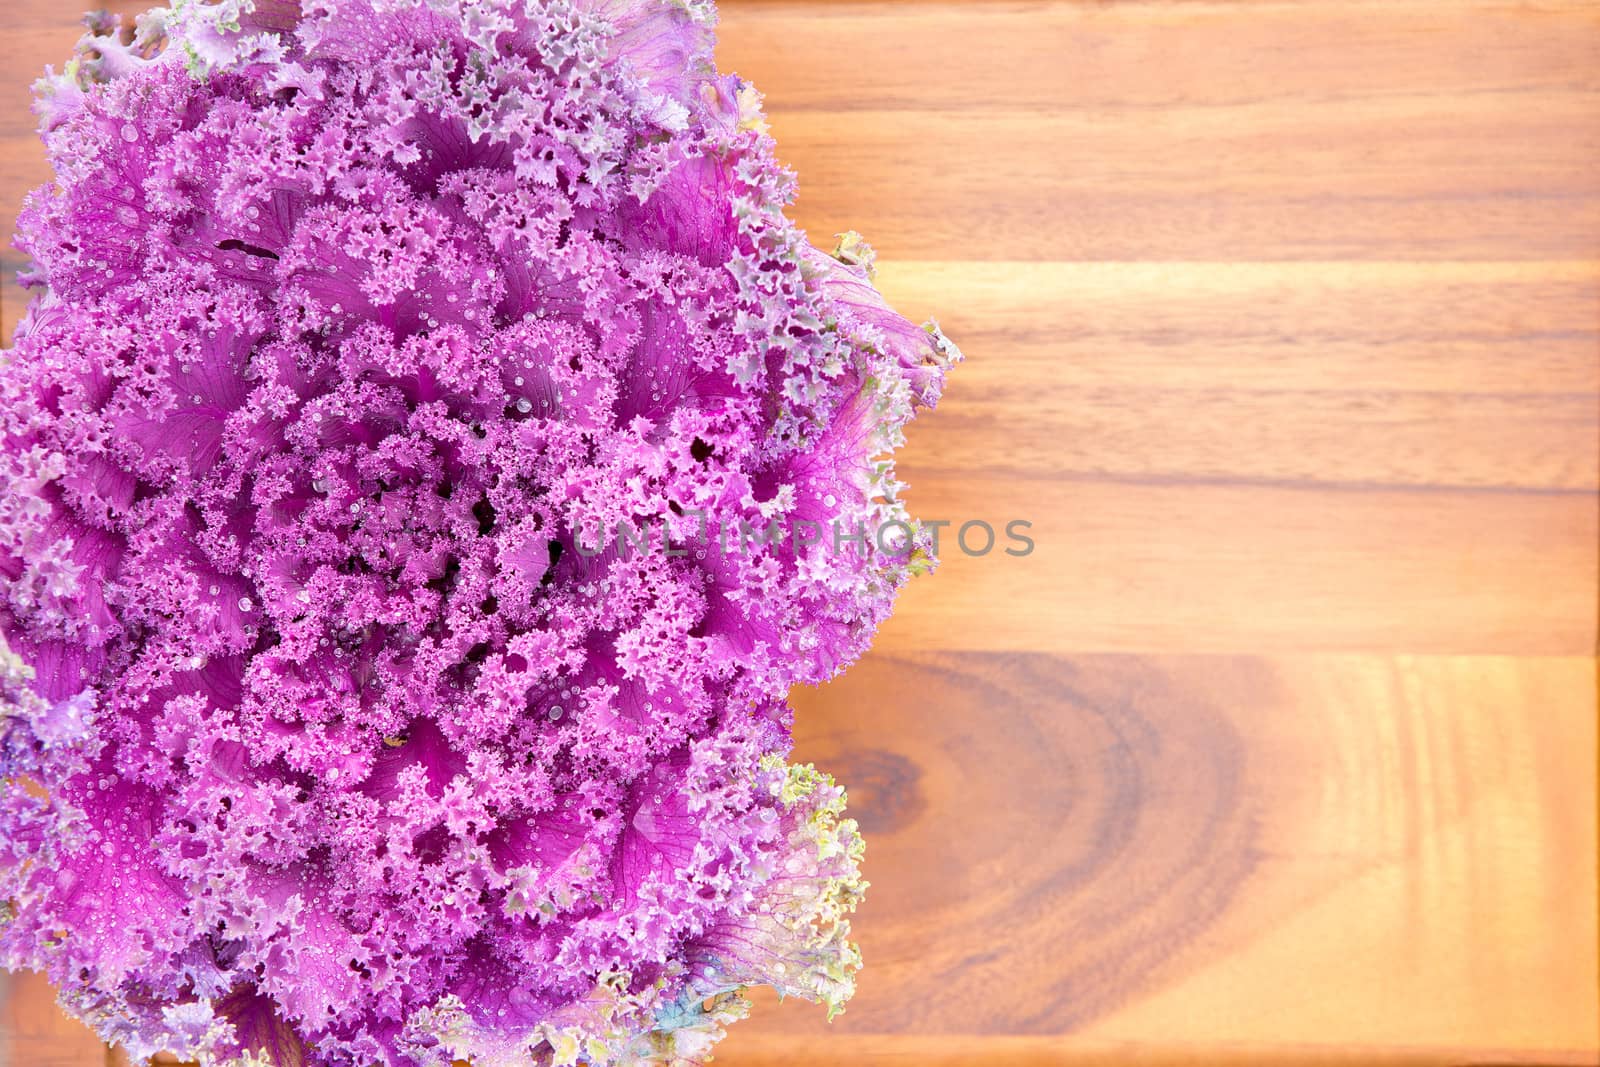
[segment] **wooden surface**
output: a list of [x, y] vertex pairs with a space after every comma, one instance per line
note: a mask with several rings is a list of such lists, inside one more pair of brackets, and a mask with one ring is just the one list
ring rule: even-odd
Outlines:
[[[802, 175], [798, 217], [818, 240], [853, 226], [879, 247], [882, 287], [907, 314], [935, 314], [968, 353], [938, 414], [914, 426], [902, 466], [923, 517], [1032, 521], [1038, 549], [1029, 559], [959, 557], [908, 591], [873, 655], [834, 685], [799, 695], [798, 751], [841, 775], [868, 836], [870, 892], [856, 924], [867, 962], [856, 1001], [830, 1028], [809, 1004], [767, 1002], [721, 1046], [724, 1065], [1293, 1062], [1597, 1064], [1595, 673], [1600, 379], [1600, 4], [1567, 2], [791, 3], [726, 2], [720, 60], [764, 89], [783, 157]], [[7, 216], [44, 171], [21, 100], [27, 78], [70, 48], [70, 2], [14, 0], [0, 114], [0, 198]], [[103, 1062], [93, 1040], [56, 1016], [37, 980], [17, 978], [0, 1032], [0, 1065], [67, 1067]]]

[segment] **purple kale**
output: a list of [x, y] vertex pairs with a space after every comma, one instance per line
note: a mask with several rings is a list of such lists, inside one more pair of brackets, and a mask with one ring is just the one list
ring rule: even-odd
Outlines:
[[[65, 72], [40, 82], [38, 113], [57, 181], [31, 195], [19, 227], [35, 298], [0, 369], [0, 962], [48, 972], [69, 1007], [140, 1060], [164, 1048], [214, 1064], [698, 1063], [757, 983], [837, 1006], [850, 995], [859, 958], [848, 938], [862, 844], [830, 778], [788, 763], [791, 685], [826, 680], [861, 654], [907, 576], [931, 565], [925, 533], [906, 517], [889, 457], [914, 410], [934, 403], [955, 348], [890, 311], [869, 282], [870, 252], [851, 234], [827, 257], [784, 217], [794, 181], [775, 161], [754, 90], [714, 70], [711, 3], [689, 0], [176, 0], [126, 28], [99, 18]], [[819, 545], [789, 534], [815, 523]]]

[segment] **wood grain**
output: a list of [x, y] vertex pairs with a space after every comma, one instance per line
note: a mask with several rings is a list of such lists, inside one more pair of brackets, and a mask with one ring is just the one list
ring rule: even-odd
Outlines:
[[[875, 885], [859, 924], [868, 964], [856, 1003], [833, 1027], [842, 1033], [1073, 1034], [1079, 1040], [1169, 1044], [1198, 1050], [1220, 1041], [1263, 1047], [1310, 1043], [1454, 1050], [1470, 1026], [1474, 1047], [1556, 1056], [1593, 1047], [1594, 991], [1594, 943], [1593, 668], [1585, 659], [1315, 655], [1287, 658], [944, 653], [876, 656], [799, 705], [799, 747], [848, 781], [871, 845], [867, 873]], [[800, 1011], [779, 1016], [787, 1032], [821, 1033], [822, 1023]]]
[[111, 1055], [88, 1029], [65, 1015], [55, 1003], [53, 990], [36, 974], [11, 975], [0, 970], [0, 1067], [98, 1067], [110, 1063]]
[[[1596, 862], [1596, 603], [1600, 564], [1600, 5], [1584, 2], [1001, 2], [725, 0], [719, 60], [763, 88], [782, 156], [802, 177], [795, 215], [818, 239], [855, 227], [881, 250], [880, 287], [908, 314], [937, 316], [970, 356], [902, 456], [913, 509], [929, 519], [1029, 520], [1037, 549], [1026, 558], [946, 552], [941, 570], [909, 588], [871, 656], [829, 687], [797, 693], [797, 752], [839, 774], [868, 836], [871, 889], [856, 926], [868, 962], [856, 1001], [830, 1028], [809, 1005], [763, 1002], [718, 1055], [724, 1064], [1600, 1063]], [[47, 174], [21, 102], [27, 80], [71, 47], [71, 5], [21, 0], [0, 93], [0, 210]], [[60, 1017], [37, 978], [19, 976], [0, 997], [0, 1066], [71, 1067], [106, 1062], [91, 1035]], [[0, 328], [11, 329], [21, 305], [9, 281], [0, 291]]]
[[1402, 2], [1355, 6], [1329, 3], [889, 3], [828, 6], [794, 2], [729, 5], [719, 58], [768, 92], [781, 153], [804, 177], [799, 220], [824, 233], [855, 226], [893, 259], [1172, 260], [1430, 260], [1590, 258], [1600, 220], [1600, 174], [1593, 165], [1600, 110], [1591, 106], [1600, 75], [1594, 5], [1584, 3]]

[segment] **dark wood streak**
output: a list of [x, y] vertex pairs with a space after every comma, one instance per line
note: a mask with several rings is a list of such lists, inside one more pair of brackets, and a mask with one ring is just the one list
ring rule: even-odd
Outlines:
[[[857, 927], [871, 966], [896, 970], [886, 989], [866, 977], [850, 1017], [894, 1029], [1007, 1033], [1062, 1033], [1077, 1029], [1193, 962], [1199, 939], [1253, 871], [1257, 856], [1243, 744], [1224, 711], [1142, 659], [958, 653], [939, 656], [871, 657], [831, 686], [826, 704], [799, 693], [799, 755], [814, 760], [852, 790], [853, 808], [868, 834], [867, 876], [874, 882]], [[992, 1004], [982, 1021], [964, 1016], [960, 1007], [981, 996]], [[999, 1000], [983, 991], [1013, 986], [1017, 995]], [[865, 770], [865, 789], [850, 775]]]
[[915, 822], [927, 807], [920, 786], [921, 772], [915, 764], [897, 753], [882, 749], [865, 749], [840, 754], [827, 769], [839, 781], [848, 784], [849, 811], [865, 834], [898, 832]]

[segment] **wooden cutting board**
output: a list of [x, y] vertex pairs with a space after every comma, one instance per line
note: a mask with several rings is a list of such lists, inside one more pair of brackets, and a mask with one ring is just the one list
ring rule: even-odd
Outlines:
[[[726, 0], [720, 60], [764, 89], [782, 156], [802, 177], [797, 216], [819, 242], [855, 227], [880, 249], [880, 286], [910, 315], [936, 315], [967, 353], [938, 412], [915, 425], [903, 462], [914, 512], [932, 519], [1032, 522], [1030, 557], [960, 555], [908, 590], [872, 655], [833, 685], [798, 694], [798, 751], [841, 776], [868, 837], [870, 892], [856, 924], [867, 962], [856, 1001], [830, 1028], [811, 1005], [763, 1001], [721, 1048], [724, 1064], [1598, 1063], [1595, 681], [1600, 375], [1600, 5], [1570, 2], [795, 3]], [[64, 59], [76, 34], [62, 0], [12, 0], [0, 111], [0, 197], [6, 221], [45, 172], [22, 95], [37, 67]], [[86, 1032], [58, 1016], [36, 978], [12, 979], [0, 1031], [0, 1065], [78, 1067], [107, 1058]], [[21, 308], [15, 286], [3, 290], [7, 334]]]

